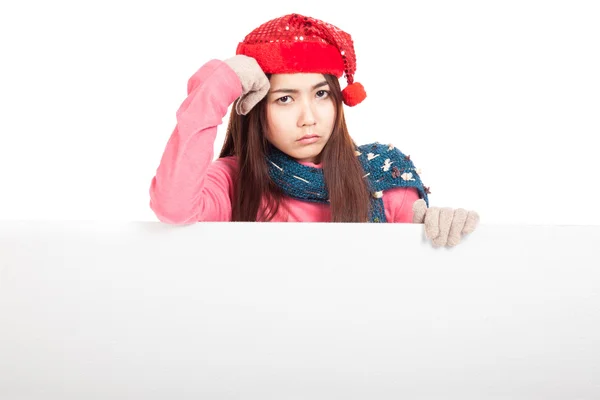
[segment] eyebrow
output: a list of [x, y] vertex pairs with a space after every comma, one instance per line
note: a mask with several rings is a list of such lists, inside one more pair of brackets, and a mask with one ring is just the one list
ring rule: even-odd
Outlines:
[[[278, 89], [270, 91], [270, 93], [290, 93], [294, 94], [299, 93], [299, 90], [295, 89], [281, 88], [282, 89]], [[327, 81], [323, 81], [319, 83], [318, 83], [310, 89], [314, 90], [320, 87], [326, 86], [328, 85]]]

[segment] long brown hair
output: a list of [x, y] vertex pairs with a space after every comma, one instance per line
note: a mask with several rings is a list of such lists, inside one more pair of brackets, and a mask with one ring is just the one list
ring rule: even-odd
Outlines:
[[[284, 196], [282, 192], [270, 179], [265, 158], [270, 145], [266, 138], [267, 122], [265, 97], [245, 116], [236, 114], [234, 105], [231, 111], [224, 144], [219, 157], [237, 156], [239, 169], [232, 206], [232, 221], [270, 221], [278, 211]], [[321, 160], [325, 183], [328, 191], [331, 214], [331, 222], [367, 222], [370, 204], [369, 192], [362, 167], [355, 154], [355, 144], [348, 132], [343, 111], [341, 89], [338, 79], [331, 75], [324, 75], [331, 90], [331, 96], [335, 104], [336, 118], [332, 133], [321, 154]], [[265, 210], [260, 209], [263, 199], [267, 201]]]

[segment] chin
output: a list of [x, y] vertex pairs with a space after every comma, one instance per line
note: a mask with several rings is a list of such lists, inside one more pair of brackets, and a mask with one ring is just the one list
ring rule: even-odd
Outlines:
[[293, 158], [300, 160], [307, 160], [309, 159], [313, 161], [311, 162], [318, 163], [314, 161], [319, 158], [322, 151], [322, 148], [319, 148], [315, 149], [307, 149], [303, 151], [296, 151], [291, 154]]

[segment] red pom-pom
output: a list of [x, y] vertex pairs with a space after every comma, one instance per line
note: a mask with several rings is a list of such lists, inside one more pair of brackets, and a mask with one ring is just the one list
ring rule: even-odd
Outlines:
[[354, 82], [346, 87], [342, 92], [343, 100], [345, 104], [351, 107], [356, 105], [362, 102], [366, 97], [366, 93], [364, 87], [359, 82]]

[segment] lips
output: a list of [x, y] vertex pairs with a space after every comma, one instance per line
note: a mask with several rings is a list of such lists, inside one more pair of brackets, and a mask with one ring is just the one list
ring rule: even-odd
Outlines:
[[311, 135], [306, 135], [302, 137], [299, 139], [297, 140], [300, 141], [307, 140], [309, 139], [316, 138], [320, 137], [318, 135], [310, 134]]

